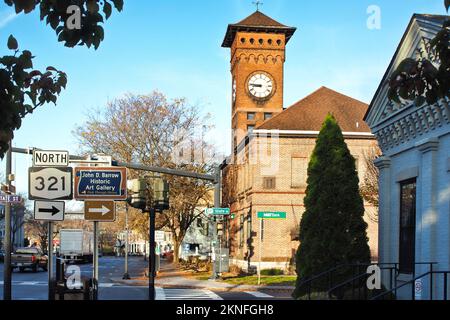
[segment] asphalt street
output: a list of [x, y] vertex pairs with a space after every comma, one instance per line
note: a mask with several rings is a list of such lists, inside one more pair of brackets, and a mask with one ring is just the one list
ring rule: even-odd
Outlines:
[[[111, 280], [113, 278], [122, 277], [124, 272], [124, 257], [101, 257], [99, 260], [99, 300], [148, 300], [148, 287], [126, 285], [115, 283]], [[277, 292], [273, 291], [261, 292], [214, 292], [209, 290], [198, 289], [156, 288], [156, 300], [275, 300], [286, 300], [291, 298], [287, 292]], [[48, 294], [47, 273], [42, 270], [34, 274], [30, 269], [21, 273], [16, 270], [12, 276], [12, 294], [14, 300], [47, 300]], [[142, 257], [130, 257], [129, 262], [129, 273], [131, 277], [137, 277], [142, 276], [147, 266], [147, 262], [144, 261]], [[92, 264], [76, 265], [80, 267], [82, 276], [88, 277], [92, 277]], [[0, 299], [3, 299], [3, 275], [4, 265], [0, 262]]]

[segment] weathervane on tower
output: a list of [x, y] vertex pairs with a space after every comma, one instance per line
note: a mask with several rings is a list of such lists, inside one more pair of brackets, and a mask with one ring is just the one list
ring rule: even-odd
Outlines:
[[253, 2], [254, 6], [255, 5], [257, 9], [257, 11], [259, 11], [259, 7], [263, 5], [263, 2], [258, 0], [258, 1]]

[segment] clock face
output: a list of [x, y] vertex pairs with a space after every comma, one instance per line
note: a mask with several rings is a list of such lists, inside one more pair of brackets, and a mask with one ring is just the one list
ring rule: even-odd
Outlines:
[[260, 99], [264, 99], [272, 95], [274, 89], [274, 85], [272, 80], [270, 77], [263, 73], [257, 73], [252, 76], [251, 77], [248, 82], [248, 89], [250, 94], [255, 98]]

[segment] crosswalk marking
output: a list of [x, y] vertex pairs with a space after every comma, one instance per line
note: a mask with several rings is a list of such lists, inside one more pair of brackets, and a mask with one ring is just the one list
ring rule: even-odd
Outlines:
[[224, 300], [219, 296], [210, 290], [202, 289], [165, 289], [157, 287], [156, 290], [156, 300]]
[[260, 292], [256, 291], [257, 292], [246, 291], [244, 292], [258, 298], [273, 298], [273, 296]]

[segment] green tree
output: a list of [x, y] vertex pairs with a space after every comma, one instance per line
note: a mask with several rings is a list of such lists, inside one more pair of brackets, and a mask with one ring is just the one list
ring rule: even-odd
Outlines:
[[[327, 270], [339, 264], [352, 263], [370, 263], [370, 253], [366, 231], [367, 223], [363, 220], [364, 212], [363, 200], [359, 191], [359, 181], [355, 166], [355, 160], [350, 153], [340, 128], [335, 119], [332, 115], [328, 115], [319, 134], [308, 168], [308, 184], [304, 201], [305, 209], [300, 225], [300, 244], [296, 257], [297, 285], [293, 296], [297, 298], [303, 294], [300, 284], [312, 276]], [[324, 288], [325, 283], [315, 283], [313, 289], [319, 291]]]
[[[421, 59], [407, 58], [401, 62], [390, 78], [388, 96], [390, 100], [400, 104], [404, 101], [413, 101], [419, 107], [426, 103], [430, 105], [437, 103], [441, 99], [450, 98], [450, 19], [446, 18], [444, 22], [442, 28], [434, 38], [430, 41], [430, 45], [428, 51], [430, 58], [419, 58]], [[450, 0], [445, 0], [444, 5], [448, 13], [450, 6]]]

